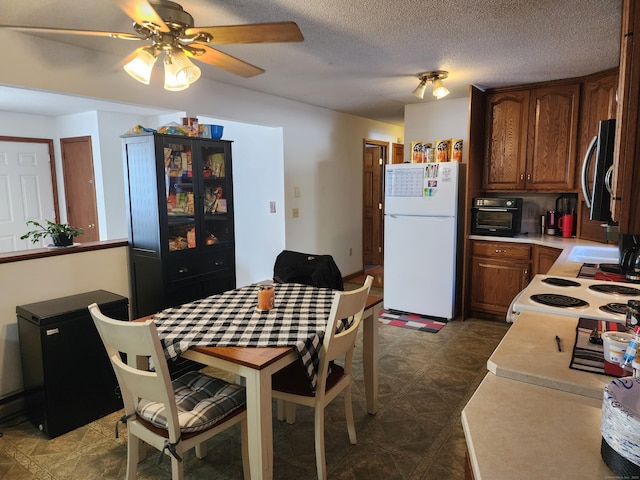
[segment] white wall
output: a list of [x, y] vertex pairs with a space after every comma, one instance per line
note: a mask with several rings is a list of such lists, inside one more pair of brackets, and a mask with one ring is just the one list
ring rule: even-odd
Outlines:
[[1, 111], [1, 104], [0, 106], [0, 136], [6, 136], [32, 138], [54, 138], [56, 135], [56, 118], [43, 116]]
[[[122, 146], [120, 136], [130, 129], [139, 124], [147, 124], [152, 121], [157, 121], [139, 115], [123, 114], [111, 112], [97, 111], [99, 153], [94, 152], [94, 169], [96, 173], [96, 193], [99, 215], [101, 240], [124, 238], [128, 236], [126, 217], [126, 212], [124, 184], [124, 164], [122, 156]], [[99, 157], [99, 164], [95, 159]]]
[[[344, 276], [362, 270], [362, 150], [363, 138], [392, 142], [405, 136], [402, 127], [344, 114], [212, 81], [202, 78], [184, 92], [166, 92], [159, 83], [146, 86], [134, 81], [125, 73], [113, 67], [122, 59], [8, 31], [0, 31], [0, 40], [12, 45], [6, 55], [8, 64], [19, 65], [19, 69], [4, 69], [0, 75], [0, 82], [12, 85], [174, 110], [236, 122], [282, 129], [284, 164], [284, 210], [286, 248], [308, 252], [332, 254]], [[293, 219], [291, 213], [294, 207], [299, 208], [300, 218]], [[294, 198], [294, 186], [300, 187], [300, 197]], [[349, 256], [350, 247], [354, 255]]]
[[[266, 127], [223, 120], [197, 115], [200, 123], [224, 125], [223, 139], [233, 139], [232, 152], [233, 187], [236, 245], [236, 278], [238, 287], [272, 278], [274, 259], [285, 245], [284, 184], [283, 137], [281, 128]], [[270, 202], [275, 202], [276, 212], [270, 214]]]
[[468, 162], [468, 152], [466, 148], [468, 144], [468, 116], [469, 102], [468, 98], [454, 99], [449, 100], [445, 98], [440, 100], [405, 106], [405, 142], [404, 157], [405, 161], [409, 161], [410, 147], [411, 142], [424, 141], [435, 143], [436, 139], [463, 139], [463, 162]]

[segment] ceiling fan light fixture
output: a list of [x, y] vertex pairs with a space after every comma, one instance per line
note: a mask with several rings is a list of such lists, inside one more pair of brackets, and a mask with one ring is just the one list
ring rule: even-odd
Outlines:
[[438, 71], [422, 72], [416, 76], [420, 79], [420, 83], [412, 93], [412, 94], [418, 98], [423, 99], [428, 81], [433, 83], [433, 95], [438, 99], [445, 97], [450, 93], [441, 80], [448, 78], [448, 72], [439, 70]]
[[185, 89], [200, 78], [201, 72], [199, 68], [189, 60], [182, 50], [174, 49], [167, 53], [164, 60], [165, 72], [165, 80], [164, 89], [172, 91], [180, 91]]
[[151, 75], [154, 65], [157, 60], [157, 56], [152, 47], [142, 47], [135, 51], [132, 59], [124, 65], [124, 69], [131, 77], [144, 84], [149, 86]]

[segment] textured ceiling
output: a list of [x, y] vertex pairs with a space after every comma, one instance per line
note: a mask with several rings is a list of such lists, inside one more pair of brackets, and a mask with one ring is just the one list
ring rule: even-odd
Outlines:
[[[471, 84], [484, 88], [580, 76], [614, 67], [618, 65], [621, 0], [313, 0], [181, 0], [181, 4], [195, 19], [196, 26], [226, 25], [295, 20], [305, 37], [304, 42], [285, 44], [223, 45], [220, 50], [265, 69], [267, 73], [251, 78], [241, 78], [209, 66], [202, 66], [202, 75], [210, 79], [339, 111], [396, 124], [403, 124], [404, 105], [434, 100], [428, 88], [424, 101], [410, 95], [418, 82], [415, 74], [428, 70], [448, 70], [450, 76], [445, 82], [453, 98], [466, 97]], [[0, 0], [0, 23], [7, 24], [131, 32], [131, 20], [109, 0]], [[123, 58], [137, 46], [128, 41], [63, 35], [47, 36], [58, 41], [96, 50], [115, 53]], [[7, 109], [12, 101], [0, 92], [0, 109]]]

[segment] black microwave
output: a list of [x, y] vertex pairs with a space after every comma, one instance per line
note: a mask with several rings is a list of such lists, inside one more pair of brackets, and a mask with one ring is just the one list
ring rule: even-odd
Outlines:
[[472, 207], [471, 216], [472, 221], [471, 228], [471, 233], [477, 235], [506, 236], [513, 236], [520, 233], [521, 228], [522, 210], [523, 198], [474, 198]]

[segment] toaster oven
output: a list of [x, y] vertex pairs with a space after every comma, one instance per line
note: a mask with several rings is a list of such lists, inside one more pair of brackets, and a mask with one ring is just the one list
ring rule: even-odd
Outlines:
[[471, 233], [477, 235], [506, 236], [513, 236], [519, 233], [521, 229], [522, 209], [522, 198], [474, 198], [472, 207], [471, 216], [472, 222], [471, 229]]

